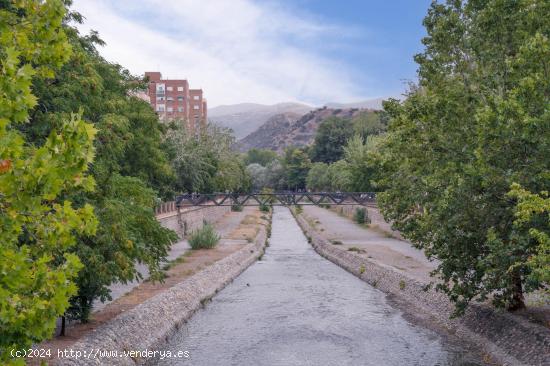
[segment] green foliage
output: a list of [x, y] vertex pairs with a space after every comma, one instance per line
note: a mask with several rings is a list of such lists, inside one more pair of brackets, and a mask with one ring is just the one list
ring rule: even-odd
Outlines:
[[330, 185], [328, 170], [329, 165], [325, 163], [320, 162], [312, 163], [311, 169], [310, 169], [306, 178], [306, 185], [309, 190], [314, 191], [326, 191]]
[[259, 149], [254, 148], [247, 151], [244, 158], [244, 164], [248, 166], [248, 165], [253, 164], [258, 164], [264, 167], [278, 158], [276, 153], [273, 150]]
[[423, 41], [426, 50], [415, 57], [419, 67], [419, 86], [413, 86], [405, 102], [392, 101], [384, 105], [391, 118], [388, 135], [381, 149], [383, 171], [381, 184], [388, 189], [378, 197], [386, 219], [393, 220], [395, 227], [428, 255], [441, 261], [435, 273], [442, 279], [437, 288], [445, 292], [457, 306], [457, 314], [461, 314], [470, 301], [491, 298], [495, 305], [514, 310], [524, 306], [523, 294], [546, 286], [538, 275], [534, 275], [530, 258], [536, 258], [542, 244], [528, 227], [515, 224], [516, 204], [507, 193], [512, 183], [519, 183], [527, 192], [549, 191], [550, 113], [549, 102], [550, 78], [550, 2], [542, 0], [519, 1], [505, 0], [482, 1], [433, 3], [424, 22], [428, 35]]
[[155, 217], [153, 210], [157, 195], [138, 178], [122, 176], [114, 174], [106, 187], [102, 187], [105, 192], [100, 201], [94, 201], [97, 217], [102, 224], [94, 237], [83, 237], [79, 245], [75, 247], [75, 254], [80, 258], [84, 265], [77, 282], [79, 287], [78, 295], [72, 299], [68, 314], [70, 318], [87, 321], [95, 299], [103, 301], [110, 298], [110, 291], [108, 287], [114, 280], [124, 283], [142, 278], [135, 268], [136, 261], [148, 265], [151, 280], [162, 280], [161, 261], [166, 256], [171, 244], [177, 240], [177, 236], [174, 232], [159, 225]]
[[176, 121], [170, 125], [166, 135], [165, 146], [177, 176], [176, 188], [179, 192], [194, 192], [209, 193], [217, 191], [246, 192], [252, 188], [252, 180], [241, 158], [231, 149], [235, 142], [230, 130], [208, 124], [205, 130], [197, 137], [193, 134], [188, 132], [181, 121]]
[[190, 245], [193, 250], [200, 249], [211, 249], [215, 247], [218, 243], [221, 237], [216, 233], [215, 229], [212, 224], [205, 223], [201, 228], [196, 230], [192, 232], [188, 240]]
[[359, 224], [364, 224], [368, 222], [368, 217], [366, 208], [356, 208], [354, 212], [354, 221]]
[[311, 166], [310, 159], [304, 150], [294, 147], [290, 147], [285, 150], [285, 153], [283, 159], [283, 167], [285, 174], [285, 185], [287, 189], [293, 190], [304, 189], [306, 186], [306, 178]]
[[349, 143], [344, 147], [344, 159], [347, 164], [346, 167], [350, 177], [349, 188], [350, 191], [361, 192], [376, 191], [377, 186], [373, 183], [380, 178], [380, 173], [378, 147], [385, 137], [381, 136], [368, 136], [366, 141], [357, 134], [347, 142]]
[[353, 126], [351, 120], [334, 117], [329, 117], [320, 124], [315, 137], [314, 143], [311, 149], [310, 155], [312, 161], [329, 163], [337, 161], [341, 159], [343, 155], [343, 148], [347, 141], [353, 135]]
[[72, 52], [66, 64], [56, 72], [54, 80], [39, 76], [33, 80], [33, 88], [40, 101], [31, 116], [31, 122], [18, 128], [32, 144], [39, 144], [69, 116], [72, 111], [80, 109], [83, 119], [93, 124], [98, 131], [95, 143], [96, 157], [90, 169], [97, 183], [94, 193], [75, 192], [65, 196], [80, 205], [88, 204], [93, 206], [99, 220], [97, 232], [93, 235], [78, 235], [78, 242], [70, 251], [80, 257], [85, 266], [77, 278], [78, 292], [71, 300], [71, 306], [66, 314], [70, 317], [86, 321], [94, 301], [108, 299], [110, 292], [108, 286], [116, 281], [127, 282], [140, 276], [135, 269], [135, 262], [147, 263], [153, 279], [159, 279], [158, 265], [163, 259], [169, 246], [176, 238], [175, 233], [161, 227], [156, 220], [152, 209], [158, 203], [157, 192], [165, 198], [173, 197], [175, 176], [162, 146], [163, 127], [148, 103], [132, 96], [136, 88], [143, 87], [143, 82], [118, 65], [109, 63], [99, 56], [95, 46], [102, 43], [94, 32], [88, 36], [80, 36], [74, 28], [64, 25], [64, 32], [72, 46]]
[[353, 118], [352, 122], [354, 134], [359, 136], [366, 140], [369, 136], [373, 136], [378, 135], [384, 133], [387, 129], [387, 116], [386, 112], [382, 111], [363, 111]]
[[545, 286], [545, 291], [547, 299], [550, 297], [550, 198], [546, 190], [537, 195], [529, 192], [523, 189], [517, 184], [513, 184], [509, 196], [517, 199], [514, 225], [520, 230], [527, 230], [529, 234], [538, 244], [535, 253], [527, 259], [527, 264], [531, 270], [528, 280], [537, 283], [543, 283]]
[[243, 210], [243, 206], [239, 204], [235, 204], [231, 205], [231, 211], [236, 212], [242, 212]]
[[89, 124], [83, 122], [80, 115], [66, 115], [44, 138], [40, 144], [33, 144], [18, 130], [29, 121], [29, 111], [38, 103], [30, 88], [33, 77], [48, 78], [71, 56], [71, 49], [61, 25], [65, 10], [62, 1], [45, 1], [10, 2], [0, 9], [0, 125], [0, 236], [2, 240], [0, 247], [0, 362], [4, 365], [24, 364], [24, 359], [12, 359], [9, 352], [13, 349], [26, 349], [52, 335], [56, 319], [69, 305], [68, 299], [77, 291], [73, 281], [82, 266], [77, 256], [68, 252], [75, 244], [75, 234], [94, 235], [97, 224], [91, 205], [70, 202], [68, 195], [82, 191], [92, 191], [95, 181], [85, 173], [94, 156], [93, 141], [96, 130]]

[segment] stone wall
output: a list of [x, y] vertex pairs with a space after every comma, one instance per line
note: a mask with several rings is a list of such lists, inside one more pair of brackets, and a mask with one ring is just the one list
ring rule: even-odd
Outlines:
[[202, 226], [203, 222], [214, 223], [231, 210], [230, 206], [202, 206], [204, 207], [188, 208], [184, 208], [179, 211], [173, 211], [157, 215], [157, 218], [162, 226], [174, 230], [182, 239], [192, 231]]
[[311, 238], [311, 242], [315, 250], [322, 256], [345, 269], [371, 285], [393, 296], [397, 299], [405, 303], [409, 312], [422, 314], [462, 339], [479, 346], [495, 361], [503, 365], [517, 366], [524, 365], [550, 365], [550, 331], [544, 327], [504, 312], [500, 312], [488, 306], [480, 304], [472, 304], [463, 317], [456, 319], [450, 319], [454, 306], [445, 295], [432, 289], [425, 291], [426, 284], [410, 278], [388, 266], [383, 265], [341, 249], [333, 245], [312, 228], [302, 216], [298, 215], [297, 220], [307, 236]]

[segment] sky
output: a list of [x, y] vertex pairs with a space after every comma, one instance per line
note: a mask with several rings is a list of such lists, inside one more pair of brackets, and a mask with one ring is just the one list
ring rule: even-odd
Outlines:
[[382, 97], [399, 97], [406, 89], [406, 82], [416, 80], [416, 66], [412, 57], [422, 50], [421, 40], [425, 33], [422, 22], [431, 0], [164, 0], [74, 0], [73, 8], [85, 17], [84, 24], [77, 26], [83, 35], [94, 29], [107, 44], [98, 50], [108, 61], [118, 63], [137, 76], [147, 71], [160, 71], [166, 79], [188, 79], [191, 88], [202, 88], [210, 107], [247, 102], [270, 104], [282, 102], [301, 102], [319, 106], [329, 102], [347, 103]]

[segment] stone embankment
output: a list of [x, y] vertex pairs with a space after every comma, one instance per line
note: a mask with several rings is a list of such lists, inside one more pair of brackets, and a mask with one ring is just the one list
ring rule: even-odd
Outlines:
[[317, 231], [303, 215], [297, 214], [296, 218], [315, 250], [322, 256], [352, 273], [369, 284], [389, 294], [399, 302], [404, 304], [410, 314], [431, 322], [460, 338], [476, 344], [481, 347], [491, 360], [499, 364], [512, 366], [527, 365], [550, 365], [550, 331], [543, 326], [532, 323], [522, 318], [498, 311], [484, 304], [472, 304], [462, 318], [449, 319], [455, 307], [445, 295], [432, 289], [426, 290], [427, 282], [422, 281], [381, 262], [345, 249], [342, 245], [336, 245], [327, 238], [325, 233]]
[[228, 206], [208, 206], [177, 209], [175, 205], [163, 204], [163, 209], [157, 211], [157, 218], [164, 227], [174, 230], [182, 239], [190, 232], [202, 226], [204, 222], [213, 223], [217, 221], [232, 209]]
[[[216, 262], [178, 284], [100, 326], [71, 346], [72, 350], [86, 356], [79, 358], [63, 358], [56, 361], [55, 365], [131, 365], [144, 364], [148, 358], [142, 358], [143, 351], [153, 351], [161, 346], [207, 301], [235, 278], [263, 254], [267, 240], [269, 229], [264, 225], [258, 225], [257, 235], [251, 242], [227, 257]], [[178, 226], [172, 228], [179, 232], [184, 229], [192, 230], [202, 224], [203, 219], [209, 222], [215, 221], [217, 215], [222, 216], [226, 207], [213, 207], [189, 211], [178, 214], [168, 213], [166, 217], [158, 216], [163, 224]], [[109, 357], [97, 357], [102, 354], [90, 354], [96, 350], [100, 350], [105, 354], [110, 352]], [[123, 352], [135, 351], [138, 356], [122, 357]], [[113, 352], [117, 353], [118, 357], [113, 357]]]

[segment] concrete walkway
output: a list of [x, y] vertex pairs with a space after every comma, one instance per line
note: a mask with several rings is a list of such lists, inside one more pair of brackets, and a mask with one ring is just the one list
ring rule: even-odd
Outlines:
[[[227, 239], [223, 238], [227, 236], [236, 228], [248, 213], [257, 209], [254, 207], [244, 207], [242, 212], [230, 212], [225, 215], [218, 221], [214, 225], [218, 233], [222, 238], [219, 245], [222, 245], [235, 242], [235, 240]], [[101, 310], [109, 303], [123, 296], [137, 286], [143, 281], [149, 278], [149, 272], [147, 266], [143, 264], [136, 264], [136, 268], [143, 278], [142, 281], [133, 281], [125, 284], [121, 283], [115, 283], [110, 286], [112, 300], [104, 302], [96, 301], [93, 308], [94, 312]], [[184, 253], [190, 249], [189, 243], [185, 238], [173, 244], [168, 253], [167, 262], [172, 261], [183, 255]]]
[[409, 242], [397, 239], [379, 230], [373, 230], [355, 223], [351, 220], [327, 209], [316, 206], [302, 206], [304, 214], [310, 225], [336, 245], [342, 245], [342, 249], [352, 250], [382, 265], [390, 266], [415, 278], [424, 281], [431, 281], [429, 274], [437, 265], [437, 261], [428, 261], [423, 252], [413, 247]]

